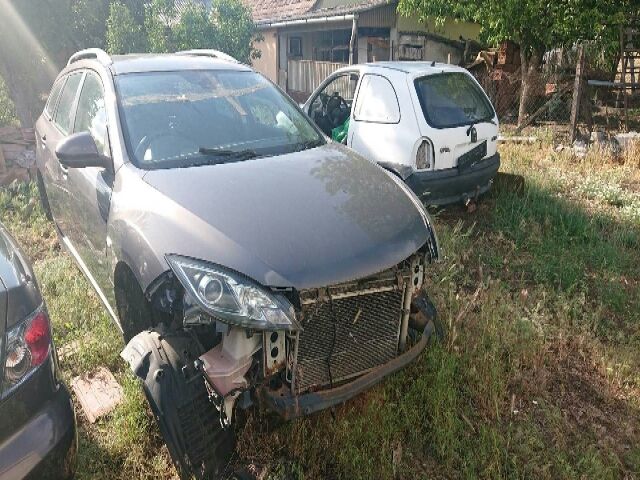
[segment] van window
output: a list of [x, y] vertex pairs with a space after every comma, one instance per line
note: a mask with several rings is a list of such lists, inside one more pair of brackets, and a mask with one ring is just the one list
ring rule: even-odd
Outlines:
[[367, 74], [363, 77], [357, 99], [354, 117], [355, 121], [361, 121], [379, 123], [398, 123], [400, 120], [400, 109], [395, 91], [388, 79], [378, 75]]
[[83, 84], [79, 99], [74, 127], [74, 133], [83, 132], [90, 132], [95, 141], [99, 153], [108, 156], [107, 123], [102, 84], [99, 78], [94, 73], [88, 73]]
[[493, 107], [483, 91], [469, 75], [461, 72], [453, 72], [425, 76], [415, 80], [415, 86], [424, 116], [428, 123], [435, 128], [448, 128], [476, 123], [493, 119], [494, 115]]
[[54, 85], [49, 96], [44, 110], [47, 117], [51, 118], [55, 109], [56, 104], [63, 86], [65, 80], [64, 78], [57, 81]]
[[70, 74], [65, 84], [61, 94], [59, 104], [55, 116], [54, 122], [64, 134], [69, 133], [71, 128], [73, 119], [72, 111], [73, 105], [81, 78], [82, 78], [82, 72]]

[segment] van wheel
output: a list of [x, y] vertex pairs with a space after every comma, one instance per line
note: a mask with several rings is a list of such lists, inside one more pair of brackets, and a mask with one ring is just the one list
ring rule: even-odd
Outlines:
[[[123, 356], [130, 362], [134, 371], [143, 381], [143, 388], [167, 447], [181, 479], [213, 479], [224, 478], [226, 466], [234, 447], [233, 434], [230, 430], [223, 430], [220, 424], [218, 412], [208, 399], [206, 388], [200, 373], [195, 370], [193, 363], [203, 352], [196, 338], [187, 332], [164, 332], [164, 328], [161, 324], [158, 329], [142, 332], [134, 337], [123, 352]], [[127, 358], [132, 352], [134, 356], [140, 355], [138, 361]]]
[[36, 175], [36, 182], [42, 208], [47, 219], [52, 222], [53, 221], [53, 217], [51, 212], [49, 203], [48, 198], [42, 177], [39, 170]]

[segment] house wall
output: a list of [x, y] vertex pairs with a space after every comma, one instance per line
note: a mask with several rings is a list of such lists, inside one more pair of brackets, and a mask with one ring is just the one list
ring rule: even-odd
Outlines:
[[423, 32], [435, 34], [453, 40], [459, 40], [461, 36], [465, 39], [479, 40], [480, 29], [480, 25], [474, 23], [458, 21], [454, 19], [447, 18], [442, 26], [437, 26], [433, 20], [426, 22], [420, 22], [416, 16], [406, 17], [401, 15], [397, 15], [396, 27], [399, 32]]
[[252, 61], [253, 68], [264, 75], [272, 81], [277, 82], [277, 30], [266, 30], [261, 32], [264, 37], [262, 41], [255, 43], [255, 48], [261, 51], [261, 57]]

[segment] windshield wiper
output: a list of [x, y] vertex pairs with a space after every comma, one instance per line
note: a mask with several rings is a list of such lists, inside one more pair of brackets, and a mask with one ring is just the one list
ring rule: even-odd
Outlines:
[[315, 139], [301, 142], [295, 144], [296, 151], [306, 150], [308, 149], [315, 148], [322, 145], [324, 142], [319, 138]]
[[199, 147], [198, 151], [202, 154], [210, 156], [228, 157], [235, 159], [239, 157], [244, 159], [249, 158], [255, 158], [258, 154], [253, 150], [249, 149], [241, 150], [229, 150], [216, 148], [206, 147]]
[[194, 165], [212, 165], [224, 163], [228, 163], [245, 160], [258, 157], [258, 155], [255, 151], [250, 149], [240, 150], [230, 150], [206, 147], [199, 147], [198, 152], [202, 154], [213, 158], [202, 161], [195, 162]]

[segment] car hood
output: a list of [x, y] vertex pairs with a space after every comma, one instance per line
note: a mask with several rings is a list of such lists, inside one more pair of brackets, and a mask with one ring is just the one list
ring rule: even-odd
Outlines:
[[[167, 252], [193, 256], [234, 269], [270, 286], [290, 286], [298, 289], [325, 286], [359, 278], [387, 269], [407, 258], [425, 244], [432, 234], [424, 210], [403, 185], [380, 167], [339, 145], [329, 144], [321, 147], [274, 157], [259, 158], [240, 162], [180, 169], [152, 170], [143, 175], [144, 181], [198, 220], [181, 222], [199, 231], [171, 233], [179, 238]], [[190, 249], [190, 242], [201, 243], [204, 237], [211, 240], [205, 256], [201, 244]], [[203, 224], [210, 233], [203, 232]]]

